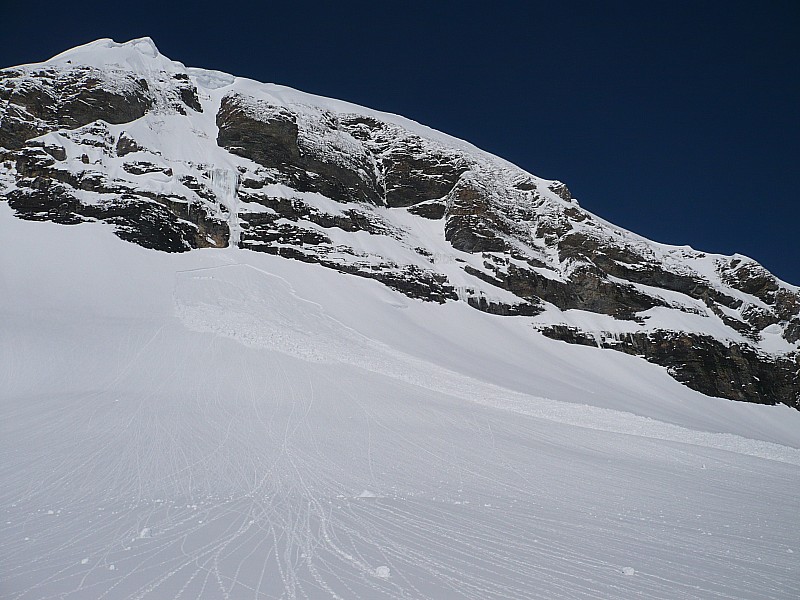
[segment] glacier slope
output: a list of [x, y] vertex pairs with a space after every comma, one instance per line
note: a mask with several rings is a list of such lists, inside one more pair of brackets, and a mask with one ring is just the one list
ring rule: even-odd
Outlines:
[[624, 598], [790, 598], [798, 596], [800, 413], [783, 406], [758, 406], [705, 397], [673, 381], [664, 370], [628, 356], [549, 340], [533, 330], [534, 318], [489, 316], [457, 302], [435, 306], [407, 298], [379, 284], [307, 264], [233, 248], [167, 255], [120, 242], [101, 223], [71, 227], [21, 221], [0, 204], [0, 235], [9, 250], [0, 256], [0, 458], [0, 595], [10, 598]]

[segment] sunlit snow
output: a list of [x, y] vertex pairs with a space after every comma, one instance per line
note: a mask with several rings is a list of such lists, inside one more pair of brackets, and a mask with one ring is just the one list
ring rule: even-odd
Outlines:
[[[0, 597], [19, 599], [317, 599], [795, 598], [800, 597], [800, 412], [784, 406], [762, 406], [706, 397], [674, 381], [664, 369], [629, 355], [546, 339], [535, 327], [558, 322], [614, 333], [638, 325], [583, 311], [548, 310], [536, 317], [499, 317], [480, 312], [462, 302], [428, 303], [408, 298], [374, 281], [237, 247], [240, 211], [256, 212], [238, 201], [239, 174], [254, 165], [217, 147], [215, 115], [228, 88], [292, 109], [311, 121], [320, 110], [371, 115], [423, 139], [464, 152], [499, 177], [519, 177], [521, 170], [470, 145], [403, 118], [221, 73], [185, 67], [160, 55], [149, 37], [123, 44], [101, 39], [47, 61], [134, 71], [157, 85], [162, 73], [187, 73], [198, 86], [203, 112], [186, 117], [157, 110], [132, 123], [107, 127], [117, 137], [123, 130], [140, 144], [148, 161], [174, 174], [148, 174], [149, 190], [181, 196], [181, 175], [206, 176], [232, 231], [230, 247], [167, 255], [120, 241], [106, 224], [61, 225], [17, 220], [4, 202], [0, 212]], [[433, 265], [462, 294], [468, 286], [510, 303], [517, 297], [466, 274], [458, 259], [480, 267], [483, 258], [456, 251], [444, 239], [443, 222], [415, 218], [406, 211], [372, 207], [401, 237], [328, 231], [333, 241], [404, 264]], [[605, 233], [646, 249], [653, 259], [718, 281], [713, 255], [653, 243], [596, 218]], [[682, 293], [666, 293], [664, 299], [687, 310], [652, 309], [647, 327], [682, 327], [721, 336], [731, 335], [705, 307]], [[123, 160], [75, 143], [62, 131], [45, 136], [66, 150], [68, 168], [101, 169], [119, 183], [136, 187], [139, 176], [122, 169]], [[319, 194], [302, 193], [274, 184], [267, 190], [336, 215], [342, 206]], [[777, 330], [763, 331], [762, 349], [778, 353], [790, 348]], [[342, 155], [353, 149], [344, 135], [325, 144]], [[539, 271], [556, 280], [564, 277], [555, 260]], [[533, 178], [543, 195], [562, 205], [545, 180]], [[416, 244], [431, 251], [431, 261], [412, 251]], [[86, 192], [85, 203], [104, 199]]]
[[408, 299], [378, 283], [235, 248], [168, 255], [121, 242], [103, 225], [66, 226], [19, 221], [0, 204], [0, 234], [7, 249], [0, 257], [2, 428], [0, 474], [0, 589], [6, 598], [631, 598], [793, 598], [800, 592], [797, 576], [800, 413], [785, 407], [757, 406], [704, 397], [674, 382], [662, 369], [625, 355], [546, 340], [520, 317], [493, 317], [455, 302], [440, 306]]

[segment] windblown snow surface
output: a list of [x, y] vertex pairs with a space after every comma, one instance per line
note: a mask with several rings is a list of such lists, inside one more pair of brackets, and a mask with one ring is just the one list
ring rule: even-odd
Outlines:
[[410, 300], [378, 283], [312, 265], [232, 248], [167, 255], [122, 242], [102, 223], [69, 227], [15, 220], [6, 204], [0, 204], [0, 540], [0, 596], [10, 599], [381, 598], [800, 598], [800, 413], [787, 408], [750, 405], [705, 397], [674, 382], [663, 369], [624, 354], [550, 341], [534, 331], [531, 318], [491, 316], [455, 302], [439, 305]]

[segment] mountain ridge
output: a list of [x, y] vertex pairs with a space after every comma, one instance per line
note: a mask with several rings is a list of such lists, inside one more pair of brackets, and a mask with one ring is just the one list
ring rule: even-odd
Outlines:
[[653, 242], [611, 224], [581, 208], [562, 182], [541, 179], [472, 145], [403, 118], [277, 86], [186, 66], [163, 57], [148, 37], [121, 44], [104, 38], [65, 52], [48, 61], [0, 70], [0, 192], [19, 217], [71, 224], [96, 220], [112, 224], [119, 237], [146, 247], [172, 252], [231, 245], [321, 265], [346, 273], [377, 280], [410, 297], [433, 302], [462, 301], [484, 312], [528, 318], [530, 325], [552, 338], [632, 353], [667, 368], [672, 376], [702, 393], [738, 400], [800, 407], [800, 292], [747, 257], [715, 255]]

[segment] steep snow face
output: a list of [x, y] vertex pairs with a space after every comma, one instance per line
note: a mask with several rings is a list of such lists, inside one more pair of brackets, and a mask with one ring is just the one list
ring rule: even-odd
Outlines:
[[739, 400], [800, 406], [800, 292], [744, 256], [727, 257], [651, 242], [583, 210], [563, 183], [541, 179], [471, 145], [399, 116], [222, 73], [186, 67], [161, 55], [148, 37], [121, 44], [105, 39], [75, 48], [44, 62], [0, 72], [0, 194], [20, 217], [71, 224], [94, 220], [110, 224], [120, 237], [146, 247], [172, 252], [232, 246], [322, 265], [330, 269], [379, 281], [409, 297], [440, 303], [460, 301], [487, 313], [535, 318], [532, 325], [551, 338], [630, 353], [667, 368], [674, 377], [704, 393]]
[[8, 598], [345, 598], [501, 599], [514, 598], [795, 598], [800, 592], [796, 572], [800, 526], [796, 489], [800, 480], [800, 413], [785, 406], [761, 406], [710, 398], [679, 385], [661, 368], [620, 353], [548, 340], [532, 328], [533, 317], [503, 317], [474, 310], [462, 302], [436, 303], [417, 301], [370, 279], [346, 277], [328, 268], [232, 247], [167, 255], [120, 242], [99, 222], [70, 227], [19, 220], [0, 203], [0, 333], [0, 456], [0, 591]]

